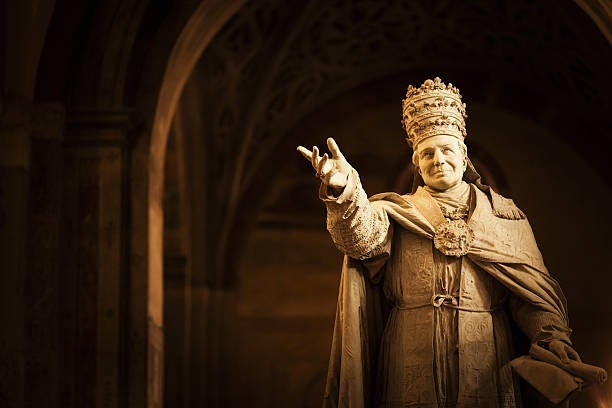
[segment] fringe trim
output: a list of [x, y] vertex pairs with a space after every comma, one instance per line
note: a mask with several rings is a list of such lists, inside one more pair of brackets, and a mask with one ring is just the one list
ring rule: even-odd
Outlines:
[[519, 220], [526, 219], [526, 216], [523, 211], [518, 208], [515, 204], [512, 199], [506, 198], [500, 195], [491, 189], [490, 189], [492, 204], [493, 213], [496, 217], [512, 220]]

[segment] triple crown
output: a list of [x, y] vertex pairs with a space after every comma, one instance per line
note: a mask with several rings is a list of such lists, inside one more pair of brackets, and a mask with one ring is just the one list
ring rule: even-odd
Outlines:
[[440, 135], [447, 135], [455, 137], [462, 141], [466, 136], [465, 118], [467, 118], [466, 111], [466, 105], [462, 103], [460, 91], [450, 83], [447, 85], [437, 76], [434, 80], [428, 79], [418, 88], [409, 85], [407, 90], [406, 97], [402, 102], [403, 110], [402, 124], [408, 136], [406, 140], [413, 149], [419, 142], [429, 137]]

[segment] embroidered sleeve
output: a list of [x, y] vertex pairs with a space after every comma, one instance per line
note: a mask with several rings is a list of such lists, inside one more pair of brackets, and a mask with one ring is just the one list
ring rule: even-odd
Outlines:
[[560, 340], [572, 346], [570, 338], [571, 331], [562, 317], [550, 312], [542, 310], [516, 296], [511, 296], [509, 302], [512, 315], [514, 320], [524, 333], [530, 338], [532, 343], [536, 343], [541, 346], [545, 346], [553, 340]]
[[327, 207], [327, 228], [337, 248], [342, 252], [354, 259], [363, 260], [386, 254], [390, 251], [391, 233], [390, 223], [386, 212], [371, 205], [361, 184], [357, 172], [353, 170], [348, 179], [348, 183], [340, 195], [336, 198], [323, 184], [318, 194]]

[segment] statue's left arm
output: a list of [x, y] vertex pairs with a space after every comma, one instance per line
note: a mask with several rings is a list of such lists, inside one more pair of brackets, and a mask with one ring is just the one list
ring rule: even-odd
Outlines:
[[515, 322], [531, 341], [532, 344], [537, 344], [552, 351], [560, 357], [564, 362], [568, 357], [575, 360], [580, 360], [578, 353], [573, 349], [570, 337], [571, 331], [565, 319], [559, 314], [544, 310], [526, 301], [515, 295], [512, 295], [509, 300], [509, 305], [512, 317]]

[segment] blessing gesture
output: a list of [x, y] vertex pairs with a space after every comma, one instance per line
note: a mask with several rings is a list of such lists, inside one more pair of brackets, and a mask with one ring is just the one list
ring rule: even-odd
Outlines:
[[297, 149], [306, 159], [310, 161], [317, 174], [323, 183], [336, 190], [341, 190], [346, 186], [348, 176], [352, 168], [343, 155], [333, 138], [327, 138], [327, 145], [331, 153], [331, 157], [326, 153], [321, 157], [317, 146], [313, 146], [312, 151], [300, 145]]

